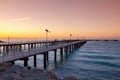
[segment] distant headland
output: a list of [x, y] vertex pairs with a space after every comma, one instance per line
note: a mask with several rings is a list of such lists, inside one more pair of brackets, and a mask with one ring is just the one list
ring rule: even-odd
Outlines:
[[0, 43], [3, 43], [5, 41], [0, 40]]
[[118, 40], [109, 40], [105, 39], [105, 40], [93, 39], [87, 39], [87, 41], [120, 41]]

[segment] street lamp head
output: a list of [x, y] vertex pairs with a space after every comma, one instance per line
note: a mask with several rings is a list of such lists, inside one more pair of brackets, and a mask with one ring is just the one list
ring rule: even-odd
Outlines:
[[48, 29], [45, 29], [46, 32], [48, 32]]
[[45, 29], [45, 31], [50, 33], [51, 32], [47, 29]]

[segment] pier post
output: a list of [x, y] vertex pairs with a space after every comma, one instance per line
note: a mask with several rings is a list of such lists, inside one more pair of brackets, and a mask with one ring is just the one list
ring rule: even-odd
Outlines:
[[72, 45], [70, 45], [70, 52], [72, 52]]
[[10, 47], [10, 52], [12, 49], [12, 44]]
[[71, 44], [71, 53], [73, 51], [72, 46]]
[[78, 45], [74, 44], [76, 50], [77, 47], [77, 46]]
[[68, 53], [68, 46], [64, 47], [66, 48], [65, 52], [67, 57]]
[[9, 48], [8, 47], [10, 46], [6, 46], [7, 55], [9, 52]]
[[28, 66], [28, 58], [24, 58], [24, 66]]
[[66, 47], [63, 47], [64, 53], [66, 53]]
[[22, 49], [22, 45], [18, 45], [18, 50], [21, 51]]
[[79, 42], [77, 45], [77, 48], [79, 48]]
[[30, 44], [28, 44], [28, 48], [26, 49], [30, 50]]
[[74, 45], [72, 45], [72, 51], [74, 51]]
[[36, 50], [36, 45], [38, 44], [34, 43], [34, 46]]
[[57, 59], [57, 53], [56, 55], [57, 51], [55, 48], [54, 53], [54, 59], [55, 63]]
[[13, 61], [11, 61], [11, 63], [13, 66], [15, 62]]
[[43, 46], [42, 43], [41, 44], [40, 42], [38, 47], [42, 47]]
[[65, 49], [65, 53], [68, 53], [68, 46], [66, 46]]
[[72, 52], [72, 45], [70, 45], [70, 52]]
[[33, 44], [31, 44], [31, 49], [33, 49]]
[[5, 46], [3, 46], [3, 52], [5, 52]]
[[73, 49], [74, 51], [75, 49], [74, 46], [75, 47], [73, 43]]
[[68, 53], [70, 53], [70, 46], [68, 46]]
[[44, 66], [44, 69], [46, 69], [47, 65], [46, 58], [47, 60], [46, 55], [46, 53], [43, 54], [44, 58], [43, 62]]
[[60, 48], [61, 60], [63, 60], [63, 48]]
[[37, 63], [36, 55], [34, 55], [34, 67], [36, 67]]
[[26, 47], [24, 43], [23, 47], [24, 45], [24, 49], [22, 50], [26, 50]]

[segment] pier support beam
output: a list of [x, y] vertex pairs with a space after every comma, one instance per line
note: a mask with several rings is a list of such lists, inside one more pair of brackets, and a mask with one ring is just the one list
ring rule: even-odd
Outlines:
[[56, 63], [57, 59], [57, 50], [55, 48], [54, 53], [54, 60]]
[[68, 56], [68, 46], [66, 46], [65, 49], [66, 59]]
[[13, 61], [11, 61], [11, 63], [13, 66], [15, 62]]
[[34, 67], [38, 66], [37, 65], [37, 62], [36, 55], [34, 55]]
[[9, 52], [9, 46], [6, 46], [7, 55]]
[[72, 45], [72, 51], [74, 51], [74, 45]]
[[70, 52], [72, 52], [72, 46], [70, 44]]
[[24, 66], [28, 66], [28, 58], [24, 58]]
[[47, 67], [47, 54], [45, 53], [43, 54], [44, 60], [43, 59], [44, 69], [48, 68]]
[[73, 46], [73, 50], [75, 50], [74, 44]]
[[63, 60], [63, 48], [60, 48], [61, 60]]
[[77, 49], [77, 45], [75, 44], [74, 43], [75, 49]]

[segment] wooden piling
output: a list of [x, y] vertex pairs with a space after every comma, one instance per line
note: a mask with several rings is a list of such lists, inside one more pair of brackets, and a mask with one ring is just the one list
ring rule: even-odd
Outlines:
[[57, 53], [56, 55], [57, 51], [55, 48], [54, 53], [54, 59], [55, 63], [57, 59]]
[[43, 54], [44, 58], [43, 62], [44, 66], [44, 70], [45, 69], [47, 68], [47, 64], [46, 60], [47, 58], [46, 57], [46, 53]]
[[11, 64], [14, 65], [16, 63], [13, 61], [11, 61]]
[[60, 48], [61, 60], [63, 60], [63, 48]]
[[28, 66], [28, 58], [26, 58], [28, 57], [24, 58], [24, 66]]
[[38, 66], [37, 65], [37, 58], [35, 54], [34, 56], [34, 67]]

